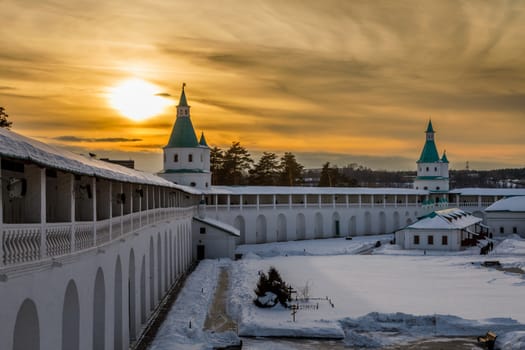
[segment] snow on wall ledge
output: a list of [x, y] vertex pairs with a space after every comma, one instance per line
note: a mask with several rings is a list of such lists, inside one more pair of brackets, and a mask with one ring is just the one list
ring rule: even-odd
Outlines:
[[176, 188], [189, 193], [200, 194], [201, 192], [186, 186], [177, 185], [164, 179], [152, 174], [128, 168], [118, 165], [87, 157], [29, 138], [8, 130], [0, 128], [0, 156], [5, 157], [29, 161], [44, 166], [73, 173], [120, 181]]

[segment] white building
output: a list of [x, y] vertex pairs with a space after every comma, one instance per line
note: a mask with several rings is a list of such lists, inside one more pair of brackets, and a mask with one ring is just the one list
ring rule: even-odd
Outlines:
[[203, 132], [198, 142], [191, 120], [190, 113], [190, 106], [188, 105], [183, 84], [181, 95], [177, 109], [177, 116], [168, 143], [163, 150], [164, 155], [163, 170], [158, 175], [169, 181], [179, 184], [192, 187], [196, 187], [200, 189], [205, 189], [211, 186], [210, 159], [210, 151]]
[[517, 234], [525, 238], [525, 196], [516, 196], [499, 200], [485, 209], [485, 213], [487, 225], [491, 227], [493, 233], [501, 235], [506, 234]]
[[462, 242], [467, 239], [470, 239], [479, 235], [482, 231], [481, 223], [482, 219], [474, 216], [469, 213], [457, 208], [452, 208], [432, 212], [414, 223], [395, 233], [395, 237], [396, 243], [405, 249], [434, 250], [456, 251], [462, 249]]

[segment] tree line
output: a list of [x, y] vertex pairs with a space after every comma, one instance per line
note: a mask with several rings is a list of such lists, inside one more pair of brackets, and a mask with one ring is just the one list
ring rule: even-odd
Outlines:
[[295, 155], [290, 152], [286, 152], [280, 157], [276, 154], [272, 152], [264, 152], [257, 163], [253, 160], [248, 150], [244, 147], [238, 141], [234, 141], [228, 149], [224, 150], [216, 146], [210, 149], [210, 169], [212, 173], [212, 185], [246, 185], [269, 186], [297, 186], [303, 184], [303, 179], [302, 175], [304, 167], [296, 159]]

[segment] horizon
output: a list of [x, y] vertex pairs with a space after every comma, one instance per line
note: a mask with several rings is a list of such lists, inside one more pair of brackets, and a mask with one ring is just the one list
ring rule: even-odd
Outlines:
[[232, 0], [222, 7], [209, 0], [197, 4], [160, 0], [153, 6], [142, 0], [130, 3], [119, 0], [109, 3], [30, 1], [24, 4], [11, 0], [3, 5], [5, 31], [0, 36], [0, 43], [6, 50], [0, 54], [0, 105], [6, 109], [15, 132], [83, 154], [92, 152], [103, 158], [136, 160], [136, 168], [154, 173], [162, 169], [162, 149], [170, 135], [183, 82], [187, 83], [186, 92], [196, 133], [204, 132], [209, 145], [226, 149], [237, 140], [257, 159], [264, 151], [277, 153], [292, 152], [307, 169], [319, 168], [327, 161], [339, 167], [354, 163], [376, 170], [414, 171], [425, 141], [424, 132], [430, 118], [436, 131], [436, 144], [440, 155], [446, 150], [452, 171], [464, 169], [467, 161], [471, 170], [489, 170], [525, 167], [525, 18], [525, 2], [479, 3], [416, 1], [362, 3], [332, 0], [326, 3], [264, 0], [255, 4]]

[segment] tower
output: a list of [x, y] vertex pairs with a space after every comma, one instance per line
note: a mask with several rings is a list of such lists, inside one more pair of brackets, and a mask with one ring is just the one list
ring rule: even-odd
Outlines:
[[164, 156], [163, 165], [163, 171], [157, 174], [169, 181], [179, 184], [204, 189], [209, 187], [211, 183], [210, 162], [210, 151], [203, 132], [198, 142], [190, 116], [190, 106], [188, 105], [185, 93], [185, 83], [183, 83], [182, 90], [179, 102], [177, 106], [177, 116], [168, 143], [163, 149]]
[[417, 176], [414, 182], [414, 189], [428, 190], [432, 193], [448, 192], [449, 188], [449, 163], [445, 151], [440, 159], [435, 143], [435, 132], [433, 128], [431, 120], [430, 119], [426, 131], [426, 141], [420, 157], [417, 163]]

